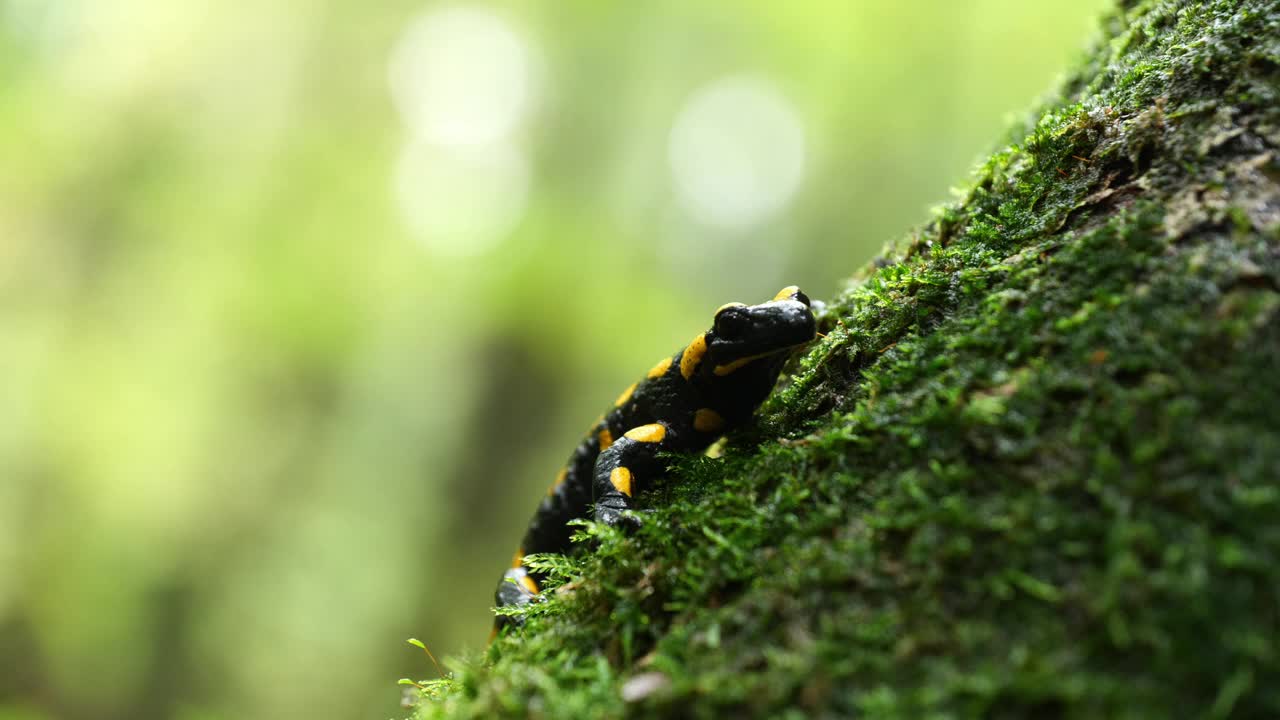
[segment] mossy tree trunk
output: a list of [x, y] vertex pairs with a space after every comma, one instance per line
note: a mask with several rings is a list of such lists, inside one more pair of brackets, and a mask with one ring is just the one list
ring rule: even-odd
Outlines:
[[1107, 37], [1044, 113], [984, 165], [965, 197], [869, 267], [825, 313], [826, 336], [802, 359], [753, 429], [734, 437], [722, 459], [690, 458], [650, 497], [658, 510], [630, 537], [591, 526], [582, 553], [552, 562], [566, 581], [516, 635], [500, 638], [484, 658], [455, 662], [456, 680], [436, 685], [418, 712], [425, 717], [1245, 717], [1280, 717], [1280, 5], [1273, 0], [1182, 2], [1130, 2], [1107, 21]]

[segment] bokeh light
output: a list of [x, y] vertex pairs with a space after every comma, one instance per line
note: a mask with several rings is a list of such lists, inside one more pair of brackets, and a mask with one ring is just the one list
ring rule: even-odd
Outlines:
[[512, 26], [492, 11], [475, 7], [450, 7], [430, 10], [411, 23], [392, 52], [388, 70], [391, 93], [409, 133], [395, 173], [395, 196], [403, 218], [413, 233], [432, 251], [447, 255], [470, 255], [489, 250], [507, 237], [525, 212], [531, 167], [518, 131], [528, 118], [535, 98], [535, 64], [531, 48]]
[[735, 76], [717, 80], [694, 94], [679, 112], [670, 136], [669, 159], [679, 197], [692, 216], [707, 224], [724, 228], [746, 228], [770, 218], [786, 207], [800, 185], [805, 165], [805, 134], [797, 110], [773, 83], [761, 77]]
[[534, 100], [535, 69], [531, 51], [524, 39], [495, 12], [477, 7], [452, 7], [430, 10], [411, 23], [395, 47], [389, 66], [389, 80], [394, 100], [408, 128], [423, 139], [442, 145], [485, 145], [507, 139], [526, 118]]
[[449, 255], [467, 255], [485, 251], [501, 241], [517, 224], [525, 211], [529, 192], [530, 170], [525, 154], [509, 142], [461, 148], [442, 147], [422, 140], [408, 142], [402, 152], [395, 176], [397, 201], [408, 225], [432, 250]]

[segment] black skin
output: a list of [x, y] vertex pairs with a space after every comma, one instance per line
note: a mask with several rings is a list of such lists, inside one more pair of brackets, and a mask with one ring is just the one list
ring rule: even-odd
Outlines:
[[[630, 512], [635, 498], [653, 478], [667, 471], [658, 454], [700, 452], [727, 432], [745, 423], [774, 387], [780, 371], [793, 350], [815, 338], [816, 326], [809, 298], [794, 286], [782, 290], [772, 301], [753, 306], [730, 304], [717, 310], [712, 328], [702, 335], [706, 348], [699, 361], [695, 341], [673, 355], [665, 372], [651, 374], [636, 385], [630, 397], [614, 407], [597, 423], [568, 459], [563, 480], [550, 491], [530, 521], [514, 566], [505, 573], [494, 595], [498, 606], [523, 605], [535, 601], [542, 577], [521, 565], [519, 559], [530, 553], [561, 553], [569, 551], [571, 531], [566, 522], [593, 513], [595, 521], [613, 525], [636, 525], [640, 520]], [[631, 473], [631, 494], [618, 490], [610, 476], [620, 467]], [[626, 438], [627, 431], [657, 424], [662, 428], [632, 434], [649, 441]], [[519, 624], [513, 617], [497, 616], [495, 632], [508, 624]], [[705, 410], [711, 410], [722, 422], [708, 421]], [[602, 438], [614, 441], [601, 453]]]

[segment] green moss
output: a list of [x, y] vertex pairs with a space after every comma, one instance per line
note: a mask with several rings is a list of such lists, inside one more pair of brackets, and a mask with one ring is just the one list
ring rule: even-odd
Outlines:
[[518, 634], [496, 640], [485, 657], [452, 661], [453, 688], [418, 710], [420, 717], [962, 717], [1259, 717], [1280, 715], [1280, 305], [1280, 7], [1263, 0], [1235, 2], [1131, 2], [1104, 23], [1110, 36], [1066, 84], [1063, 95], [982, 166], [963, 198], [867, 268], [821, 317], [826, 337], [797, 362], [789, 383], [768, 402], [756, 427], [733, 436], [722, 459], [686, 458], [655, 492], [646, 524], [632, 536], [586, 524], [580, 554], [545, 560], [558, 585]]

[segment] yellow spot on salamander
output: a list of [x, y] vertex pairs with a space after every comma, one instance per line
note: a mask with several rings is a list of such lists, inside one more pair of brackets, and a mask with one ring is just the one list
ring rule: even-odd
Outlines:
[[646, 375], [650, 379], [655, 379], [665, 374], [672, 364], [672, 357], [666, 357], [653, 366]]
[[789, 299], [799, 292], [799, 287], [794, 285], [783, 288], [777, 293], [773, 299], [773, 301], [781, 301]]
[[795, 284], [788, 284], [788, 286], [779, 291], [776, 295], [773, 296], [773, 301], [776, 302], [782, 300], [790, 300], [792, 295], [800, 291], [800, 286], [795, 286]]
[[724, 418], [714, 410], [709, 408], [700, 408], [695, 413], [693, 423], [694, 429], [700, 432], [716, 432], [723, 428], [725, 424]]
[[735, 371], [745, 365], [753, 361], [769, 355], [771, 353], [763, 353], [741, 358], [723, 365], [717, 365], [713, 371], [716, 376], [725, 376]]
[[536, 595], [539, 591], [539, 588], [535, 580], [527, 574], [521, 576], [519, 581], [522, 586], [531, 593]]
[[615, 402], [615, 406], [621, 406], [629, 400], [637, 387], [638, 383], [634, 383], [622, 392]]
[[666, 429], [662, 424], [654, 423], [634, 428], [625, 433], [625, 437], [637, 442], [652, 443], [661, 442], [666, 434]]
[[716, 310], [715, 315], [717, 315], [721, 312], [728, 308], [737, 307], [746, 307], [746, 303], [736, 302], [730, 302], [721, 306]]
[[525, 554], [522, 547], [515, 552], [513, 556], [511, 567], [514, 568], [518, 568], [522, 567], [523, 559]]
[[630, 496], [632, 489], [632, 473], [627, 467], [618, 467], [610, 472], [610, 481], [614, 488], [625, 495]]
[[597, 435], [599, 443], [599, 450], [602, 452], [612, 445], [614, 441], [611, 433], [609, 429], [606, 427], [600, 429]]
[[680, 366], [680, 371], [683, 378], [687, 380], [691, 378], [706, 352], [707, 347], [705, 333], [695, 337], [683, 351], [681, 355]]
[[733, 372], [752, 360], [753, 358], [747, 357], [749, 358], [743, 358], [724, 365], [717, 365], [713, 371], [716, 376], [724, 376]]

